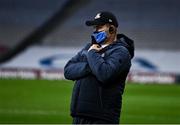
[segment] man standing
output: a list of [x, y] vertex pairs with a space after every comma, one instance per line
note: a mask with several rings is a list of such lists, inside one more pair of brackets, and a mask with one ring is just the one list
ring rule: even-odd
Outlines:
[[71, 104], [71, 115], [73, 118], [73, 123], [76, 124], [110, 124], [119, 124], [120, 115], [122, 102], [122, 96], [125, 86], [125, 82], [126, 78], [131, 66], [131, 60], [134, 55], [134, 45], [132, 40], [122, 34], [117, 34], [118, 23], [116, 17], [110, 12], [106, 12], [104, 11], [97, 14], [94, 19], [86, 22], [86, 26], [93, 26], [95, 31], [92, 33], [91, 38], [92, 38], [91, 43], [88, 43], [78, 54], [68, 61], [64, 69], [64, 75], [66, 79], [73, 80], [75, 81], [72, 97]]

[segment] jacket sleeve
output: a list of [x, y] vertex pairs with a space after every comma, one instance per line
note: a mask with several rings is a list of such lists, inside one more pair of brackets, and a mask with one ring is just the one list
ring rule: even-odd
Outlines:
[[91, 67], [92, 72], [96, 77], [102, 84], [107, 84], [109, 80], [110, 81], [119, 76], [118, 75], [118, 74], [123, 71], [126, 67], [131, 65], [130, 62], [130, 57], [127, 49], [123, 47], [119, 47], [114, 50], [113, 51], [110, 56], [106, 58], [107, 59], [102, 58], [100, 54], [94, 50], [90, 50], [87, 55], [87, 58], [90, 69]]
[[64, 68], [64, 75], [66, 79], [73, 80], [77, 80], [88, 75], [91, 71], [88, 64], [87, 59], [86, 55], [85, 57], [86, 52], [87, 51], [83, 49], [83, 50], [79, 52], [76, 56], [72, 57], [67, 63]]

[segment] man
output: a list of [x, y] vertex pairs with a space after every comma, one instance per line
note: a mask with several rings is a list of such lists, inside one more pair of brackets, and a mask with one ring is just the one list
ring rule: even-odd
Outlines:
[[124, 90], [126, 78], [131, 66], [131, 60], [134, 55], [134, 48], [133, 41], [129, 39], [129, 38], [122, 34], [117, 34], [118, 23], [116, 17], [110, 12], [101, 12], [96, 15], [94, 19], [86, 22], [86, 26], [94, 26], [94, 30], [95, 30], [91, 36], [92, 40], [75, 56], [70, 60], [69, 60], [64, 69], [64, 74], [65, 78], [71, 80], [75, 80], [72, 97], [71, 106], [71, 115], [73, 118], [73, 123], [76, 124], [107, 124], [105, 123], [114, 124], [119, 124], [120, 115], [122, 102], [122, 95]]

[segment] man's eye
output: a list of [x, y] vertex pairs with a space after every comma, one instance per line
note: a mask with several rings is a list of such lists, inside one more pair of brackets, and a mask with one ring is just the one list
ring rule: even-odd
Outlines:
[[103, 28], [103, 25], [101, 25], [97, 28]]

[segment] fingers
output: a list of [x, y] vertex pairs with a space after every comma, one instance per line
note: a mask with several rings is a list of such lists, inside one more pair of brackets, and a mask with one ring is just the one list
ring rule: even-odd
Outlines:
[[102, 49], [98, 44], [94, 44], [89, 48], [88, 52], [89, 51], [93, 49], [97, 51], [100, 51]]

